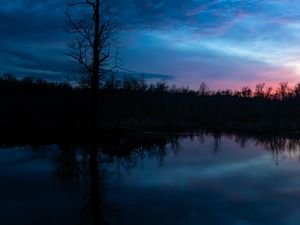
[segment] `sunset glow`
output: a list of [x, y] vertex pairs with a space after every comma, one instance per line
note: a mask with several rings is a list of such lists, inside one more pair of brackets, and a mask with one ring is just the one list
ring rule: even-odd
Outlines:
[[[222, 88], [239, 88], [242, 84], [251, 86], [258, 82], [263, 82], [273, 85], [281, 81], [288, 81], [291, 86], [300, 81], [300, 0], [259, 0], [244, 1], [222, 0], [190, 0], [186, 1], [176, 0], [146, 0], [142, 1], [128, 0], [112, 0], [112, 6], [123, 15], [116, 19], [120, 25], [119, 41], [121, 46], [120, 53], [124, 67], [129, 70], [144, 74], [146, 78], [164, 79], [173, 84], [179, 85], [188, 85], [195, 89], [203, 81], [215, 89], [227, 85]], [[44, 1], [40, 2], [25, 0], [12, 1], [5, 0], [6, 4], [0, 10], [0, 28], [7, 31], [0, 38], [0, 58], [3, 63], [0, 68], [0, 72], [13, 72], [20, 76], [36, 76], [48, 79], [59, 79], [63, 80], [70, 71], [69, 67], [65, 66], [70, 60], [62, 55], [69, 43], [69, 36], [64, 32], [63, 25], [65, 20], [63, 12], [64, 6], [63, 1]], [[23, 7], [27, 8], [26, 12], [22, 12]]]

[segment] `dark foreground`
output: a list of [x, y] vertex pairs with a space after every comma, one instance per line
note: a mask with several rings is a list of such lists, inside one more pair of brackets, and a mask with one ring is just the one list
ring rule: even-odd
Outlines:
[[179, 135], [149, 134], [139, 138], [125, 138], [110, 144], [99, 144], [99, 148], [95, 146], [78, 147], [66, 145], [31, 146], [0, 148], [0, 177], [2, 181], [0, 188], [0, 224], [13, 225], [78, 225], [82, 224], [98, 225], [102, 224], [123, 225], [158, 224], [185, 225], [298, 225], [300, 217], [300, 190], [299, 169], [300, 143], [299, 138], [293, 137], [288, 138], [276, 136], [262, 137], [250, 137], [231, 135], [207, 134], [183, 134]]
[[[285, 92], [269, 98], [264, 94], [248, 95], [226, 91], [222, 91], [211, 94], [201, 93], [184, 89], [170, 89], [163, 83], [147, 86], [139, 81], [131, 80], [119, 88], [111, 88], [105, 85], [99, 93], [98, 114], [98, 127], [101, 134], [113, 134], [118, 133], [160, 131], [175, 132], [204, 130], [256, 133], [275, 133], [296, 132], [300, 131], [300, 87], [293, 92]], [[20, 142], [27, 143], [31, 142], [52, 143], [65, 142], [69, 139], [85, 142], [90, 136], [89, 131], [91, 122], [91, 98], [88, 89], [74, 88], [64, 84], [48, 83], [44, 81], [27, 79], [20, 81], [10, 77], [0, 78], [0, 102], [1, 106], [0, 115], [0, 142]]]

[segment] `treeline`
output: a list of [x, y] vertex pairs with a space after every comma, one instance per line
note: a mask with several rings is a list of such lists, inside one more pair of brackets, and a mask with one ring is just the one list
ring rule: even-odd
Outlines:
[[[227, 90], [211, 91], [203, 82], [198, 90], [191, 90], [186, 87], [169, 86], [166, 82], [160, 81], [153, 84], [147, 84], [144, 79], [127, 78], [121, 79], [112, 78], [101, 84], [101, 89], [99, 93], [99, 103], [98, 126], [103, 133], [108, 134], [112, 132], [145, 131], [197, 131], [202, 129], [220, 131], [267, 132], [273, 132], [300, 131], [300, 84], [294, 88], [290, 88], [287, 83], [282, 83], [275, 89], [268, 88], [263, 84], [258, 84], [254, 90], [245, 87], [238, 91]], [[64, 140], [68, 137], [79, 140], [88, 136], [87, 129], [90, 122], [90, 93], [87, 86], [71, 85], [67, 83], [54, 83], [32, 78], [16, 79], [12, 74], [4, 74], [0, 79], [0, 129], [0, 138], [4, 139], [27, 138], [50, 140], [60, 138]]]
[[29, 76], [19, 79], [13, 74], [9, 73], [3, 73], [0, 77], [0, 81], [1, 87], [2, 89], [6, 89], [10, 87], [14, 87], [19, 88], [23, 87], [26, 88], [42, 88], [40, 89], [62, 88], [69, 89], [73, 87], [67, 82], [62, 83], [60, 82], [50, 82], [46, 80], [38, 78], [31, 77]]
[[[173, 94], [191, 94], [201, 96], [229, 96], [249, 98], [265, 98], [271, 100], [283, 100], [300, 96], [300, 82], [293, 87], [289, 86], [288, 82], [280, 82], [277, 87], [274, 88], [263, 83], [258, 83], [253, 90], [249, 86], [245, 86], [238, 90], [225, 89], [221, 90], [210, 90], [207, 84], [203, 82], [200, 84], [198, 90], [193, 90], [186, 86], [179, 87], [175, 85], [169, 85], [164, 81], [158, 81], [155, 83], [148, 83], [142, 78], [137, 78], [128, 76], [121, 79], [111, 75], [111, 78], [104, 81], [100, 84], [102, 90], [117, 90], [137, 92], [165, 92]], [[64, 83], [56, 82], [50, 82], [39, 78], [25, 77], [18, 80], [14, 74], [5, 73], [0, 76], [0, 81], [2, 85], [11, 85], [27, 87], [52, 88], [80, 89], [85, 90], [89, 89], [87, 82], [82, 81], [78, 81], [77, 84], [73, 85], [66, 81]]]
[[289, 86], [288, 82], [280, 82], [277, 87], [274, 88], [263, 83], [258, 83], [253, 90], [249, 86], [245, 86], [238, 90], [234, 90], [228, 89], [213, 91], [215, 90], [210, 90], [207, 84], [203, 82], [200, 84], [198, 90], [192, 90], [187, 86], [179, 87], [175, 85], [169, 85], [164, 81], [160, 81], [153, 83], [147, 84], [143, 78], [126, 77], [123, 79], [118, 79], [114, 77], [113, 78], [104, 82], [103, 87], [105, 89], [115, 89], [133, 91], [139, 91], [162, 92], [167, 92], [177, 94], [193, 94], [201, 96], [232, 96], [250, 98], [258, 97], [259, 98], [265, 98], [275, 100], [283, 100], [289, 98], [300, 96], [300, 83], [297, 83], [293, 88]]

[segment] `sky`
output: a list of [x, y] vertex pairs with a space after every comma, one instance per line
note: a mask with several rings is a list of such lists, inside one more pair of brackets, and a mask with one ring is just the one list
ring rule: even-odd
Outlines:
[[[118, 13], [120, 56], [124, 68], [143, 74], [146, 79], [162, 79], [179, 86], [189, 86], [195, 90], [203, 80], [213, 89], [224, 88], [239, 88], [246, 85], [251, 86], [259, 82], [264, 82], [273, 86], [282, 81], [288, 81], [292, 86], [300, 80], [300, 0], [163, 0], [111, 0], [111, 4]], [[70, 35], [65, 31], [66, 19], [64, 13], [66, 6], [64, 0], [0, 0], [0, 66], [0, 73], [7, 72], [14, 73], [19, 76], [30, 76], [53, 80], [63, 80], [72, 75], [74, 71], [72, 61], [64, 55], [71, 39]]]

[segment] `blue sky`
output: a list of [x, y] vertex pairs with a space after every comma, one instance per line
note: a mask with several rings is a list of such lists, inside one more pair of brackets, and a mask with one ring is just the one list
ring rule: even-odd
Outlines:
[[[127, 69], [147, 74], [155, 74], [148, 77], [162, 78], [179, 85], [188, 85], [196, 89], [203, 80], [213, 88], [236, 88], [246, 84], [252, 86], [258, 82], [264, 82], [273, 85], [281, 81], [287, 81], [292, 85], [300, 80], [300, 0], [161, 0], [111, 0], [113, 6], [119, 13], [118, 22], [120, 26], [119, 41], [121, 46], [120, 55], [122, 59], [122, 63]], [[22, 76], [30, 75], [50, 79], [65, 79], [68, 73], [72, 73], [72, 65], [69, 59], [63, 54], [66, 50], [71, 37], [63, 30], [66, 22], [64, 15], [65, 5], [64, 1], [52, 0], [39, 1], [35, 0], [1, 0], [0, 13], [0, 72], [12, 72]]]

